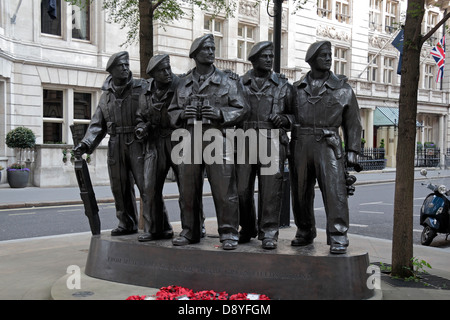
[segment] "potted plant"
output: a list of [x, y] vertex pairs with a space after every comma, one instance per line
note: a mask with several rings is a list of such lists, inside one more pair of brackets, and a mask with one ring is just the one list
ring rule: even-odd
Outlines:
[[435, 143], [433, 142], [425, 142], [424, 144], [424, 148], [427, 149], [435, 149], [436, 147]]
[[19, 157], [18, 162], [8, 167], [7, 172], [7, 179], [10, 187], [15, 188], [22, 188], [27, 186], [30, 171], [29, 168], [26, 168], [22, 160], [23, 150], [27, 148], [31, 148], [35, 146], [35, 136], [32, 130], [24, 127], [18, 127], [7, 133], [6, 139], [6, 145], [10, 148], [19, 150]]
[[364, 149], [366, 141], [364, 138], [361, 138], [361, 149]]

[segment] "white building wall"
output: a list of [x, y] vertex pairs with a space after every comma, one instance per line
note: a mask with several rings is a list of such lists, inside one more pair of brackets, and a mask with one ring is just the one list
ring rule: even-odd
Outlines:
[[[27, 126], [35, 133], [39, 151], [35, 158], [32, 182], [38, 186], [59, 185], [75, 185], [76, 181], [71, 162], [62, 163], [62, 150], [73, 143], [69, 127], [73, 122], [73, 92], [86, 92], [92, 95], [92, 113], [101, 94], [101, 87], [107, 75], [105, 68], [107, 61], [113, 53], [124, 50], [129, 51], [132, 73], [139, 74], [139, 55], [137, 46], [133, 45], [126, 48], [119, 47], [126, 40], [124, 31], [117, 25], [107, 22], [106, 14], [101, 8], [101, 1], [95, 1], [91, 6], [90, 41], [73, 39], [71, 31], [72, 25], [71, 6], [62, 0], [61, 21], [61, 36], [50, 35], [41, 33], [41, 0], [0, 0], [0, 147], [0, 164], [4, 167], [16, 161], [14, 151], [8, 148], [5, 143], [6, 133], [17, 126]], [[61, 90], [64, 94], [62, 146], [48, 149], [43, 144], [43, 89]], [[108, 183], [106, 161], [94, 161], [98, 158], [103, 159], [106, 149], [99, 148], [97, 155], [93, 155], [91, 169], [95, 183]], [[15, 21], [10, 20], [17, 11]], [[1, 180], [6, 181], [6, 173]]]
[[[35, 132], [38, 144], [43, 144], [43, 89], [62, 90], [64, 94], [63, 142], [70, 145], [72, 141], [69, 126], [73, 122], [72, 101], [75, 91], [92, 93], [94, 109], [101, 93], [100, 88], [107, 75], [105, 68], [108, 59], [116, 51], [129, 50], [132, 73], [139, 75], [139, 49], [136, 44], [124, 47], [119, 46], [126, 41], [126, 32], [114, 23], [110, 23], [100, 1], [94, 1], [91, 7], [91, 37], [89, 41], [73, 39], [71, 32], [71, 7], [63, 0], [62, 36], [41, 34], [40, 13], [40, 0], [25, 0], [18, 9], [19, 0], [0, 0], [0, 165], [5, 167], [14, 160], [14, 154], [4, 143], [6, 133], [17, 126], [25, 125]], [[309, 45], [318, 40], [330, 40], [334, 47], [346, 48], [348, 52], [348, 61], [345, 72], [358, 97], [366, 135], [372, 136], [376, 135], [371, 124], [373, 113], [377, 106], [398, 107], [400, 77], [395, 74], [393, 84], [366, 81], [367, 53], [378, 53], [380, 57], [388, 56], [398, 59], [399, 52], [389, 44], [393, 37], [384, 31], [372, 31], [369, 27], [369, 0], [351, 0], [350, 5], [350, 23], [339, 22], [333, 14], [330, 19], [317, 16], [317, 1], [309, 1], [295, 15], [292, 1], [283, 2], [283, 55], [281, 59], [282, 72], [286, 74], [291, 82], [298, 80], [309, 70], [309, 66], [304, 60]], [[223, 55], [215, 61], [218, 67], [229, 69], [241, 75], [252, 66], [245, 59], [237, 59], [238, 22], [255, 27], [255, 42], [266, 40], [274, 20], [268, 15], [265, 2], [256, 8], [251, 0], [241, 0], [233, 17], [225, 19], [219, 15], [216, 19], [223, 19]], [[195, 65], [188, 55], [192, 41], [206, 32], [203, 27], [205, 12], [185, 4], [186, 17], [165, 26], [155, 25], [155, 53], [170, 53], [173, 71], [179, 74], [186, 72]], [[422, 79], [420, 84], [418, 105], [419, 115], [437, 115], [431, 126], [438, 126], [443, 122], [445, 128], [435, 128], [433, 134], [444, 148], [449, 147], [450, 131], [448, 127], [450, 72], [445, 72], [444, 90], [424, 89]], [[36, 169], [34, 182], [45, 186], [45, 175], [60, 173], [62, 177], [59, 181], [60, 185], [73, 184], [74, 178], [64, 179], [71, 171], [70, 162], [62, 164], [53, 159], [51, 164], [42, 164], [44, 168]], [[98, 173], [98, 182], [108, 183], [106, 167], [101, 149], [91, 165], [92, 172]], [[427, 44], [424, 48], [422, 70], [428, 62], [433, 65], [434, 61], [429, 55], [432, 46]], [[42, 150], [42, 154], [53, 154], [48, 158], [57, 159], [61, 150]], [[406, 9], [406, 0], [400, 0], [400, 11], [404, 13]], [[373, 139], [366, 136], [368, 147], [375, 146]], [[382, 67], [380, 63], [377, 76], [382, 79]], [[335, 8], [336, 0], [330, 0], [331, 9]], [[18, 7], [15, 22], [10, 21]], [[58, 184], [57, 180], [52, 180], [51, 184]], [[270, 2], [269, 12], [274, 9]]]

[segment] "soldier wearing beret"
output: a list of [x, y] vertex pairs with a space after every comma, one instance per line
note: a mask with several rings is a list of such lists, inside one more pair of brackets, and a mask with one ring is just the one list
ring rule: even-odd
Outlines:
[[134, 182], [138, 186], [144, 206], [148, 205], [148, 200], [144, 192], [143, 155], [143, 145], [135, 138], [136, 115], [139, 105], [139, 97], [143, 89], [143, 81], [134, 79], [129, 67], [129, 52], [123, 51], [112, 55], [107, 63], [106, 69], [110, 74], [107, 78], [102, 88], [103, 92], [98, 105], [84, 137], [78, 146], [73, 149], [80, 154], [93, 152], [105, 136], [109, 134], [107, 163], [112, 192], [115, 200], [116, 214], [119, 221], [118, 227], [111, 231], [112, 236], [136, 233], [138, 229], [138, 219], [134, 186]]
[[[273, 49], [273, 43], [269, 41], [263, 41], [254, 45], [251, 50], [248, 59], [254, 67], [241, 77], [241, 82], [244, 88], [244, 94], [250, 106], [250, 113], [243, 125], [244, 130], [253, 129], [258, 132], [258, 145], [247, 146], [247, 148], [254, 148], [258, 158], [255, 164], [250, 162], [248, 149], [246, 152], [245, 164], [236, 165], [240, 212], [240, 242], [248, 242], [253, 237], [258, 236], [264, 249], [275, 249], [277, 245], [282, 195], [282, 188], [284, 165], [287, 156], [288, 140], [286, 133], [290, 129], [293, 118], [291, 112], [293, 101], [293, 89], [285, 77], [272, 71], [274, 54]], [[259, 158], [259, 151], [260, 143], [267, 143], [269, 149], [271, 144], [260, 138], [265, 134], [269, 140], [274, 132], [273, 129], [277, 129], [279, 133], [278, 137], [280, 149], [272, 152], [278, 152], [277, 170], [275, 174], [265, 174], [260, 170], [264, 166], [268, 166], [271, 164], [262, 164]], [[258, 212], [257, 217], [254, 200], [255, 184], [256, 176], [258, 176]]]
[[[327, 240], [330, 247], [330, 252], [336, 254], [345, 253], [348, 245], [347, 231], [349, 227], [349, 213], [347, 197], [346, 174], [346, 164], [350, 167], [357, 165], [357, 154], [360, 149], [361, 127], [359, 108], [355, 95], [345, 76], [336, 75], [330, 70], [332, 63], [331, 43], [327, 41], [322, 41], [311, 44], [306, 54], [306, 60], [312, 69], [301, 79], [293, 84], [296, 92], [295, 121], [291, 137], [291, 151], [290, 168], [293, 202], [293, 212], [297, 228], [296, 237], [292, 241], [292, 246], [300, 246], [310, 244], [316, 236], [314, 213], [314, 188], [317, 180], [322, 193], [327, 219]], [[339, 129], [341, 129], [344, 137], [345, 153], [343, 149]]]
[[138, 236], [138, 241], [149, 241], [159, 239], [167, 239], [173, 237], [173, 231], [169, 221], [163, 198], [163, 187], [168, 172], [171, 167], [177, 178], [178, 172], [177, 168], [171, 160], [172, 143], [171, 139], [172, 129], [167, 111], [180, 78], [171, 71], [170, 58], [167, 54], [154, 55], [149, 62], [146, 72], [150, 77], [146, 82], [146, 88], [140, 97], [140, 106], [137, 113], [136, 138], [145, 141], [144, 147], [145, 160], [144, 158], [145, 192], [149, 199], [149, 207], [143, 208], [144, 228], [144, 233]]
[[[194, 132], [195, 121], [201, 121], [203, 130], [216, 129], [222, 132], [240, 123], [245, 116], [248, 108], [242, 94], [242, 88], [237, 80], [232, 79], [228, 74], [214, 67], [215, 53], [214, 38], [210, 33], [193, 41], [189, 55], [195, 61], [196, 67], [182, 78], [169, 108], [169, 116], [174, 127], [188, 129], [194, 145], [196, 142]], [[179, 164], [179, 185], [181, 218], [183, 231], [174, 239], [172, 244], [180, 246], [199, 242], [201, 237], [201, 225], [202, 215], [201, 204], [198, 195], [202, 193], [203, 173], [205, 168], [210, 183], [214, 201], [218, 223], [218, 230], [223, 249], [228, 250], [236, 249], [238, 242], [239, 212], [234, 163], [229, 163], [227, 157], [234, 157], [225, 153], [222, 163], [207, 164], [203, 158], [200, 164], [194, 160]], [[195, 150], [198, 146], [192, 145], [190, 149]]]

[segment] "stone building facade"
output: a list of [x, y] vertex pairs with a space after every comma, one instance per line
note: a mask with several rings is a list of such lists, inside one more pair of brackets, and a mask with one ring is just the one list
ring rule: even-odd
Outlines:
[[[32, 184], [38, 186], [67, 186], [76, 184], [69, 153], [73, 143], [69, 126], [74, 123], [88, 124], [101, 94], [101, 87], [106, 77], [105, 66], [110, 55], [121, 50], [129, 50], [132, 73], [139, 75], [139, 57], [138, 46], [121, 47], [127, 33], [117, 25], [109, 21], [100, 1], [93, 1], [88, 9], [68, 4], [65, 0], [57, 0], [56, 18], [52, 19], [48, 12], [48, 0], [0, 0], [0, 165], [5, 167], [15, 161], [15, 153], [5, 145], [5, 135], [13, 128], [23, 125], [32, 129], [37, 137], [37, 149], [29, 152], [29, 160], [33, 169]], [[384, 141], [388, 166], [395, 167], [395, 154], [397, 137], [398, 105], [400, 77], [396, 72], [400, 54], [391, 44], [404, 20], [406, 0], [318, 0], [306, 2], [301, 9], [295, 10], [295, 2], [283, 2], [281, 70], [293, 83], [310, 69], [304, 60], [308, 45], [319, 40], [331, 40], [333, 47], [334, 60], [333, 68], [336, 73], [346, 74], [357, 95], [363, 123], [365, 147], [377, 147]], [[251, 0], [237, 0], [237, 8], [233, 17], [216, 16], [183, 3], [186, 16], [170, 25], [154, 25], [154, 53], [169, 53], [174, 73], [184, 73], [194, 65], [188, 54], [192, 40], [206, 33], [213, 33], [216, 40], [216, 66], [243, 75], [251, 66], [246, 57], [255, 42], [273, 39], [273, 5], [266, 2], [259, 4]], [[419, 89], [417, 142], [433, 142], [444, 151], [449, 147], [449, 81], [445, 71], [443, 81], [436, 82], [437, 67], [429, 52], [444, 33], [438, 31], [423, 48]], [[106, 143], [90, 157], [90, 169], [93, 181], [98, 184], [108, 184], [106, 164]], [[444, 14], [438, 8], [428, 7], [422, 27], [424, 33], [435, 25]]]

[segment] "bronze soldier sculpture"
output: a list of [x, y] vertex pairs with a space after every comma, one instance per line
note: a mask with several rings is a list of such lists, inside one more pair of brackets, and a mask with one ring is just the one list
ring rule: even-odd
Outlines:
[[[173, 125], [178, 128], [184, 128], [188, 130], [192, 139], [191, 150], [199, 147], [196, 143], [202, 145], [202, 140], [195, 140], [194, 129], [195, 123], [201, 122], [203, 130], [214, 128], [224, 133], [227, 128], [232, 128], [244, 118], [248, 108], [243, 98], [242, 89], [238, 81], [231, 79], [229, 75], [214, 66], [215, 56], [215, 49], [214, 38], [212, 34], [208, 34], [194, 40], [190, 49], [189, 57], [194, 59], [197, 66], [182, 78], [169, 108], [169, 114]], [[200, 242], [202, 213], [198, 195], [202, 192], [203, 178], [203, 170], [205, 169], [210, 183], [214, 201], [218, 223], [218, 231], [223, 250], [229, 250], [236, 249], [238, 242], [239, 212], [237, 191], [234, 164], [228, 162], [207, 164], [202, 158], [198, 164], [194, 161], [185, 161], [179, 165], [179, 183], [182, 230], [179, 236], [173, 239], [173, 245], [180, 246]], [[201, 151], [205, 146], [200, 146]]]
[[112, 192], [115, 200], [116, 214], [119, 221], [118, 227], [111, 231], [112, 236], [131, 234], [138, 232], [138, 219], [134, 186], [136, 184], [140, 192], [144, 207], [148, 207], [148, 200], [144, 192], [143, 151], [142, 143], [135, 139], [136, 113], [139, 106], [139, 96], [143, 90], [142, 81], [134, 79], [129, 68], [129, 54], [125, 50], [111, 56], [107, 63], [106, 69], [110, 74], [103, 85], [101, 98], [84, 137], [73, 150], [81, 154], [93, 152], [105, 136], [109, 134], [107, 163]]
[[[278, 152], [278, 168], [275, 174], [263, 174], [260, 168], [265, 165], [261, 163], [258, 152], [258, 158], [256, 163], [252, 163], [247, 149], [245, 163], [236, 165], [240, 213], [240, 242], [243, 243], [258, 235], [258, 239], [262, 241], [262, 247], [266, 249], [275, 249], [277, 245], [282, 195], [284, 163], [287, 155], [288, 141], [286, 134], [290, 129], [293, 118], [291, 111], [293, 100], [293, 89], [285, 77], [272, 71], [274, 54], [273, 49], [273, 43], [269, 41], [263, 41], [254, 45], [247, 59], [252, 62], [253, 68], [240, 78], [244, 89], [244, 94], [250, 106], [250, 113], [243, 125], [244, 130], [252, 129], [257, 131], [259, 140], [259, 135], [267, 133], [267, 138], [271, 139], [272, 129], [279, 129], [279, 136], [274, 138], [280, 140], [279, 151], [274, 150], [270, 152]], [[258, 179], [258, 214], [256, 218], [254, 198], [256, 175]], [[258, 148], [260, 143], [267, 143], [265, 139], [260, 139], [256, 145], [247, 146], [250, 148]]]
[[[346, 164], [350, 167], [357, 164], [357, 155], [360, 149], [361, 133], [361, 124], [358, 104], [354, 93], [345, 76], [335, 75], [330, 69], [332, 64], [331, 45], [330, 41], [322, 41], [311, 44], [306, 54], [306, 60], [312, 69], [300, 80], [293, 84], [296, 92], [295, 123], [292, 131], [290, 169], [293, 202], [293, 212], [297, 229], [296, 235], [291, 244], [297, 246], [310, 244], [316, 236], [314, 213], [314, 187], [317, 180], [322, 193], [327, 217], [327, 242], [330, 246], [330, 253], [345, 253], [348, 245], [347, 231], [349, 227], [349, 214], [346, 183]], [[342, 146], [338, 128], [342, 129], [345, 146], [345, 154]]]
[[163, 187], [169, 169], [172, 168], [176, 177], [178, 176], [177, 168], [171, 160], [172, 141], [171, 140], [172, 129], [167, 110], [173, 97], [174, 92], [179, 82], [179, 78], [171, 71], [170, 58], [166, 53], [161, 55], [156, 55], [151, 58], [147, 67], [146, 72], [150, 77], [147, 81], [146, 89], [140, 97], [140, 105], [137, 115], [136, 138], [145, 140], [144, 154], [145, 192], [149, 199], [149, 208], [143, 212], [144, 224], [144, 233], [138, 236], [138, 241], [149, 241], [159, 239], [167, 239], [172, 238], [173, 234], [172, 228], [169, 222], [167, 211], [163, 199]]

